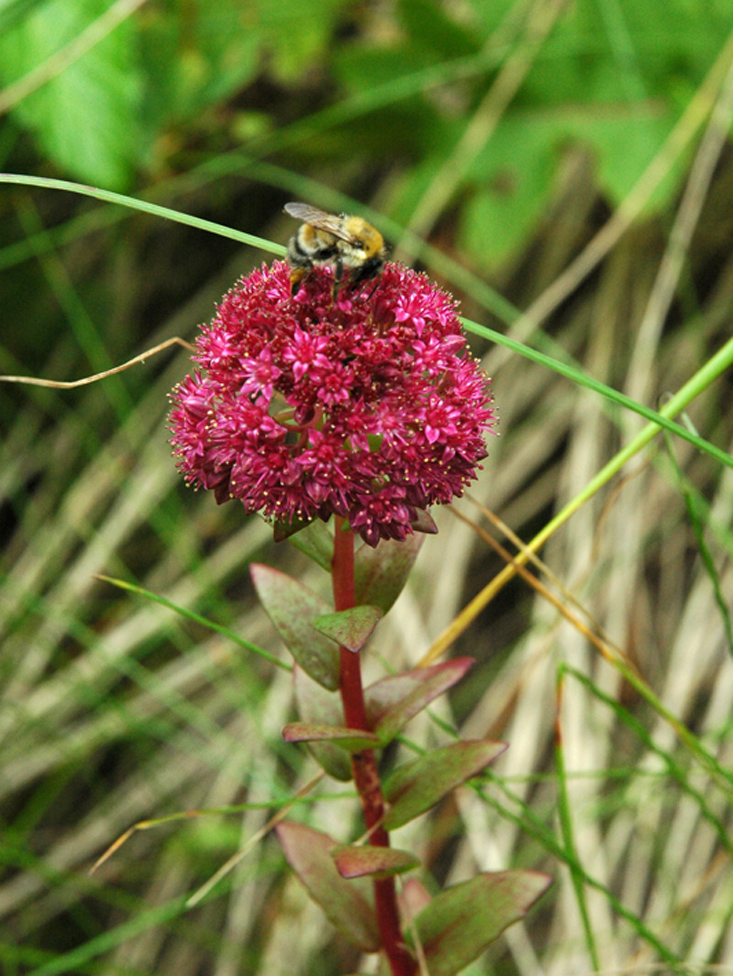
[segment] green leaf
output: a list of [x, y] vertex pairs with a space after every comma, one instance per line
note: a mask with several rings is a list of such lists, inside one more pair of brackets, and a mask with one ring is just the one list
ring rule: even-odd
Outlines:
[[558, 154], [554, 140], [562, 138], [544, 124], [533, 125], [534, 113], [514, 114], [504, 119], [475, 162], [472, 171], [478, 186], [464, 208], [461, 216], [460, 241], [484, 269], [493, 269], [514, 253], [538, 223], [546, 208], [556, 171]]
[[330, 573], [333, 555], [334, 542], [332, 533], [327, 524], [320, 519], [316, 519], [290, 539], [290, 542], [323, 569]]
[[398, 15], [404, 26], [408, 35], [430, 51], [431, 55], [443, 60], [475, 52], [479, 43], [475, 31], [459, 17], [453, 17], [449, 15], [451, 8], [447, 5], [435, 3], [434, 0], [401, 0], [397, 8]]
[[355, 554], [355, 589], [356, 603], [378, 606], [386, 614], [402, 591], [422, 545], [424, 537], [419, 534], [413, 534], [401, 542], [383, 539], [375, 549], [363, 544]]
[[327, 725], [316, 725], [303, 722], [287, 724], [281, 733], [285, 742], [307, 742], [330, 741], [348, 752], [359, 752], [379, 746], [379, 741], [376, 735], [366, 732], [361, 733], [353, 729]]
[[360, 605], [349, 609], [324, 615], [314, 620], [313, 625], [317, 631], [353, 653], [358, 653], [370, 637], [383, 614], [382, 610], [373, 606]]
[[333, 855], [335, 864], [340, 875], [348, 879], [371, 876], [375, 881], [406, 872], [420, 865], [419, 859], [411, 853], [386, 847], [368, 846], [349, 846], [338, 848]]
[[345, 0], [260, 0], [254, 3], [256, 21], [263, 36], [263, 42], [270, 56], [268, 69], [280, 80], [292, 81], [327, 57], [329, 45], [333, 43], [333, 31]]
[[[635, 105], [622, 112], [614, 112], [610, 117], [588, 105], [583, 112], [570, 111], [565, 121], [566, 139], [572, 139], [580, 144], [591, 144], [596, 162], [596, 176], [601, 188], [615, 207], [621, 203], [657, 153], [676, 122], [676, 114], [658, 106], [653, 112]], [[672, 200], [677, 191], [680, 179], [687, 170], [688, 161], [687, 154], [682, 154], [669, 168], [646, 207], [644, 213], [655, 212]]]
[[392, 740], [410, 719], [414, 717], [433, 700], [460, 680], [473, 664], [473, 658], [462, 657], [425, 668], [420, 668], [383, 679], [365, 689], [365, 701], [370, 727], [378, 734], [383, 745]]
[[485, 740], [458, 742], [431, 752], [420, 758], [397, 768], [384, 784], [384, 796], [390, 805], [385, 816], [384, 825], [387, 830], [394, 830], [425, 812], [456, 787], [478, 773], [506, 749], [506, 744]]
[[339, 685], [340, 661], [338, 648], [314, 629], [312, 621], [330, 612], [332, 608], [323, 600], [294, 579], [283, 573], [262, 564], [251, 564], [250, 574], [262, 605], [298, 664], [316, 681], [329, 690], [336, 690]]
[[339, 845], [329, 836], [304, 825], [284, 820], [275, 829], [286, 858], [314, 901], [320, 906], [331, 923], [339, 932], [365, 952], [377, 952], [381, 943], [371, 895], [371, 885], [358, 879], [347, 881], [338, 873], [332, 854]]
[[[414, 918], [414, 925], [425, 955], [427, 969], [431, 976], [453, 976], [475, 959], [496, 939], [507, 926], [521, 919], [551, 883], [551, 879], [539, 873], [523, 871], [506, 871], [481, 874], [471, 880], [452, 886], [439, 894]], [[406, 941], [411, 942], [409, 929], [406, 933]]]
[[299, 519], [294, 517], [291, 521], [286, 521], [276, 520], [273, 524], [273, 538], [276, 543], [282, 542], [293, 537], [302, 531], [312, 523], [313, 519]]
[[[167, 15], [140, 18], [140, 62], [145, 65], [147, 76], [145, 111], [152, 128], [157, 132], [192, 119], [196, 125], [207, 124], [202, 115], [209, 107], [228, 99], [256, 77], [261, 68], [262, 32], [255, 12], [249, 4], [243, 5], [240, 0], [187, 0], [185, 10], [171, 8]], [[216, 116], [218, 126], [227, 125], [221, 117]]]
[[22, 20], [35, 8], [46, 2], [46, 0], [3, 0], [0, 4], [0, 32], [4, 32], [11, 28], [14, 24]]
[[[344, 714], [339, 697], [308, 677], [306, 673], [296, 665], [293, 674], [295, 702], [298, 714], [303, 721], [308, 724], [337, 727], [344, 727]], [[328, 775], [341, 782], [348, 782], [353, 777], [350, 759], [343, 749], [326, 740], [318, 742], [307, 742], [308, 749], [314, 759]]]
[[[25, 127], [33, 130], [41, 146], [59, 167], [79, 178], [108, 188], [125, 189], [129, 184], [133, 166], [140, 154], [141, 132], [139, 126], [142, 77], [134, 55], [133, 27], [126, 21], [15, 106], [13, 116]], [[10, 84], [32, 71], [76, 37], [110, 6], [106, 0], [48, 0], [0, 38], [0, 82]]]

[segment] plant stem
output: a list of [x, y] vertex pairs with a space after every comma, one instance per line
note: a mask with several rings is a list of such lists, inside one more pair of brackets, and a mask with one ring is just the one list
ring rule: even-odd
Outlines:
[[[393, 976], [414, 976], [417, 970], [415, 962], [405, 946], [401, 936], [394, 878], [374, 881], [376, 913], [383, 947], [388, 959]], [[384, 805], [375, 754], [372, 749], [352, 755], [352, 768], [356, 787], [359, 794], [366, 826], [370, 834], [370, 843], [376, 846], [390, 847], [389, 835], [381, 824], [384, 812]], [[355, 606], [354, 575], [354, 536], [341, 519], [336, 517], [332, 578], [335, 608], [338, 612]], [[366, 714], [359, 655], [340, 647], [340, 689], [346, 725], [350, 728], [371, 731]]]

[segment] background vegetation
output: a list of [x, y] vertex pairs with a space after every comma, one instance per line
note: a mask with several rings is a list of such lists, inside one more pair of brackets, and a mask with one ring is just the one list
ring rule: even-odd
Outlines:
[[[471, 498], [437, 516], [441, 534], [427, 540], [410, 586], [381, 628], [380, 664], [396, 670], [419, 661], [466, 605], [449, 652], [471, 654], [479, 664], [443, 709], [409, 727], [410, 739], [426, 748], [445, 738], [441, 722], [510, 743], [490, 777], [404, 832], [441, 882], [509, 865], [546, 869], [556, 882], [527, 923], [512, 929], [471, 974], [693, 973], [733, 971], [731, 570], [733, 495], [730, 458], [662, 434], [593, 494], [593, 479], [643, 427], [639, 414], [580, 382], [586, 375], [655, 410], [728, 343], [733, 299], [732, 0], [156, 0], [5, 0], [0, 5], [0, 169], [95, 184], [284, 243], [294, 227], [280, 209], [288, 198], [366, 214], [393, 240], [396, 258], [424, 267], [462, 298], [465, 316], [548, 354], [549, 364], [476, 336], [471, 342], [493, 376], [502, 429]], [[288, 873], [276, 842], [256, 833], [316, 772], [304, 751], [279, 741], [292, 709], [289, 675], [237, 642], [242, 638], [278, 653], [274, 632], [254, 603], [246, 565], [254, 559], [288, 567], [318, 587], [325, 584], [294, 549], [274, 545], [263, 523], [184, 488], [171, 460], [165, 425], [166, 393], [187, 370], [185, 357], [167, 354], [92, 386], [69, 391], [0, 384], [1, 578], [0, 967], [5, 975], [334, 974], [374, 971], [339, 940]], [[236, 278], [271, 255], [226, 238], [65, 192], [0, 184], [0, 370], [66, 380], [107, 368], [175, 334], [189, 338]], [[544, 546], [543, 592], [524, 577], [485, 591], [507, 563], [490, 539], [517, 551], [491, 512], [527, 542], [584, 490], [588, 497]], [[680, 419], [721, 452], [730, 451], [733, 429], [726, 359]], [[359, 823], [352, 795], [321, 783], [292, 813], [346, 840]], [[176, 820], [138, 832], [90, 878], [89, 866], [130, 824], [191, 809], [236, 806], [240, 812]], [[185, 902], [242, 847], [237, 865], [193, 908]], [[200, 618], [100, 579], [121, 578]]]

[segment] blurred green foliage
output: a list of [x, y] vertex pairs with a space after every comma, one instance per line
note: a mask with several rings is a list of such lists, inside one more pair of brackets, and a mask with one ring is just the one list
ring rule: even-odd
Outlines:
[[[614, 206], [626, 195], [655, 154], [717, 58], [733, 20], [733, 0], [586, 0], [558, 5], [546, 38], [528, 55], [520, 85], [496, 117], [480, 122], [480, 108], [512, 56], [519, 61], [552, 4], [511, 0], [476, 0], [450, 4], [436, 0], [395, 0], [391, 3], [356, 3], [337, 0], [160, 0], [143, 4], [75, 60], [61, 58], [61, 68], [11, 106], [0, 146], [14, 146], [7, 132], [30, 134], [37, 156], [26, 165], [118, 190], [141, 187], [221, 152], [238, 149], [245, 159], [272, 155], [286, 140], [291, 148], [279, 161], [299, 172], [325, 166], [349, 174], [390, 174], [388, 197], [379, 204], [405, 225], [424, 195], [451, 165], [460, 174], [448, 196], [458, 210], [457, 243], [479, 270], [491, 270], [512, 254], [535, 228], [547, 204], [566, 146], [582, 144], [593, 155], [600, 187]], [[8, 0], [0, 5], [0, 83], [10, 86], [74, 42], [111, 8], [109, 0]], [[655, 202], [665, 205], [678, 186], [672, 177]], [[460, 140], [478, 118], [469, 149]]]

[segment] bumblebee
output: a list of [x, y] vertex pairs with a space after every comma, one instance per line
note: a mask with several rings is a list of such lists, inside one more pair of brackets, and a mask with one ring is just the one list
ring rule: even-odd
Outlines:
[[284, 209], [291, 216], [304, 222], [288, 242], [286, 259], [291, 268], [291, 295], [296, 294], [304, 277], [316, 266], [332, 266], [334, 270], [333, 297], [334, 301], [344, 277], [348, 273], [348, 284], [353, 288], [368, 280], [379, 277], [387, 256], [387, 248], [380, 232], [361, 217], [343, 214], [333, 215], [305, 203], [292, 202], [285, 205]]

